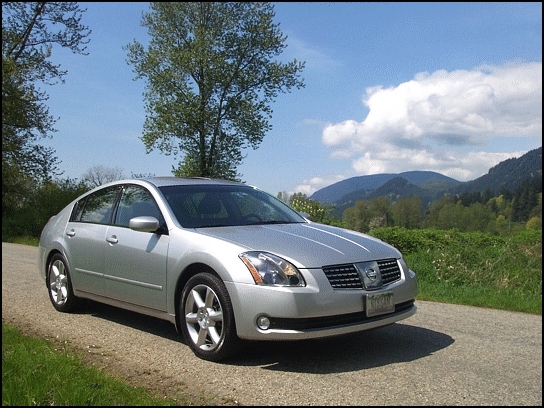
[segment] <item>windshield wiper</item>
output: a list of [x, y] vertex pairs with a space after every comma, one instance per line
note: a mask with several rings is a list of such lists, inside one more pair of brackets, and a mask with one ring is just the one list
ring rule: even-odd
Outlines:
[[253, 225], [266, 225], [279, 224], [283, 224], [294, 223], [291, 221], [287, 221], [273, 220], [269, 220], [267, 221], [263, 221], [257, 222], [254, 224], [250, 224]]

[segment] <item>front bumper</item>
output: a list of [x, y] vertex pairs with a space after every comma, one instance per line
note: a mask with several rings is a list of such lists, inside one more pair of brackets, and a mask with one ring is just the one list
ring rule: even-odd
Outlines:
[[[386, 286], [379, 290], [370, 292], [365, 290], [343, 289], [333, 289], [325, 278], [321, 279], [322, 273], [304, 274], [307, 283], [307, 287], [272, 287], [225, 282], [231, 298], [235, 316], [237, 333], [240, 338], [251, 340], [296, 340], [327, 337], [357, 332], [387, 325], [407, 318], [415, 314], [417, 309], [414, 302], [418, 292], [416, 275], [410, 270], [401, 280]], [[370, 317], [366, 315], [364, 297], [369, 293], [376, 293], [382, 291], [392, 291], [396, 310], [391, 313]], [[265, 315], [270, 321], [270, 328], [263, 330], [257, 326], [257, 319]]]

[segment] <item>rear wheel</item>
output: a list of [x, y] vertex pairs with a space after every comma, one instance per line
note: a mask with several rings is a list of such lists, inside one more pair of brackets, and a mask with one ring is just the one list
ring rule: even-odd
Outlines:
[[46, 282], [51, 302], [57, 311], [64, 312], [70, 312], [76, 309], [80, 303], [80, 299], [74, 295], [72, 285], [70, 274], [65, 258], [60, 254], [55, 254], [52, 258], [49, 264]]
[[200, 273], [189, 279], [183, 291], [180, 306], [180, 317], [181, 329], [188, 344], [197, 357], [211, 361], [221, 361], [231, 356], [238, 350], [239, 340], [236, 333], [235, 320], [232, 305], [226, 287], [219, 278], [209, 273]]

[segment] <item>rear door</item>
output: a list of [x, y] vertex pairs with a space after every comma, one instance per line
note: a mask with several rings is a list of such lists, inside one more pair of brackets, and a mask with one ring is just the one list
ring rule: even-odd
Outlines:
[[72, 282], [75, 290], [102, 295], [104, 294], [104, 281], [103, 277], [104, 261], [104, 252], [106, 248], [106, 233], [112, 216], [114, 205], [120, 186], [115, 186], [101, 189], [78, 202], [65, 231], [66, 237], [66, 247], [67, 257], [72, 273]]

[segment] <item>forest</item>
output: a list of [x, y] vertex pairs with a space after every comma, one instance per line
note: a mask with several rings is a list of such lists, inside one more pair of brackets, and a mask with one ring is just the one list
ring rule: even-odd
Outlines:
[[513, 192], [504, 187], [497, 196], [493, 196], [491, 189], [487, 188], [483, 193], [466, 191], [460, 194], [446, 195], [424, 207], [421, 198], [416, 195], [406, 198], [400, 198], [393, 202], [390, 198], [385, 196], [356, 201], [355, 205], [344, 210], [341, 218], [334, 214], [334, 207], [324, 205], [300, 193], [293, 194], [288, 201], [296, 210], [307, 213], [313, 221], [334, 225], [365, 233], [377, 228], [386, 227], [399, 227], [409, 229], [431, 228], [436, 229], [456, 229], [462, 232], [476, 231], [494, 234], [506, 234], [525, 229], [542, 229], [542, 177], [525, 179]]

